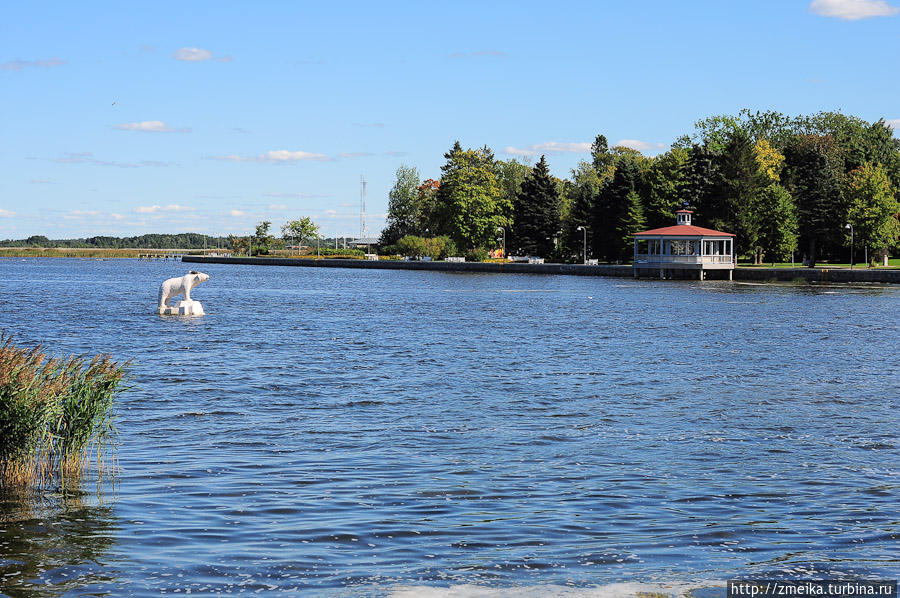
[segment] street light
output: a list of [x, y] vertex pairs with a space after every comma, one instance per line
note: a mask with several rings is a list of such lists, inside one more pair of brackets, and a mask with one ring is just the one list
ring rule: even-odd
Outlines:
[[850, 269], [853, 270], [853, 254], [854, 236], [854, 232], [852, 224], [847, 223], [844, 229], [849, 229], [851, 232], [851, 248], [850, 265]]
[[504, 227], [503, 228], [502, 226], [497, 228], [497, 232], [503, 233], [502, 234], [502, 258], [506, 260], [506, 235]]
[[583, 231], [584, 242], [583, 243], [583, 250], [584, 262], [585, 266], [587, 264], [586, 249], [586, 227], [584, 226], [579, 226], [575, 229]]

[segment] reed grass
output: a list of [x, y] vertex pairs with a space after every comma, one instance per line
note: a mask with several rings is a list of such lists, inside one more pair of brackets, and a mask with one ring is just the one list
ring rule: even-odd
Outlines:
[[0, 484], [7, 486], [39, 486], [59, 476], [64, 480], [81, 479], [92, 457], [96, 460], [98, 473], [107, 470], [105, 459], [115, 454], [114, 402], [125, 374], [125, 367], [116, 363], [108, 356], [98, 356], [90, 360], [84, 357], [48, 358], [41, 347], [23, 348], [14, 345], [10, 336], [3, 333], [0, 337]]

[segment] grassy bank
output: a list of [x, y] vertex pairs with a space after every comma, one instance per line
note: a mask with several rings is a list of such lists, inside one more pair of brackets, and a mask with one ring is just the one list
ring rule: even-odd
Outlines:
[[[776, 262], [774, 265], [770, 263], [766, 263], [755, 265], [749, 262], [739, 261], [737, 265], [742, 268], [799, 268], [804, 267], [801, 262]], [[842, 263], [816, 262], [816, 268], [850, 268], [851, 264], [847, 262]], [[900, 268], [900, 258], [892, 258], [888, 260], [888, 267], [881, 266], [880, 263], [874, 268], [883, 269], [896, 269]], [[853, 269], [867, 269], [867, 263], [860, 261], [853, 264]]]
[[113, 420], [114, 400], [120, 390], [125, 369], [107, 356], [98, 356], [90, 360], [83, 357], [48, 358], [41, 347], [23, 348], [15, 346], [10, 337], [3, 335], [0, 339], [0, 485], [20, 487], [41, 485], [59, 475], [64, 480], [80, 479], [92, 458], [96, 461], [99, 471], [104, 470], [104, 459], [111, 455], [115, 435]]

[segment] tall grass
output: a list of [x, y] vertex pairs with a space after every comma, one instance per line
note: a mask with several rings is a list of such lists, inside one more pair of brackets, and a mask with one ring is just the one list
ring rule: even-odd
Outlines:
[[113, 417], [114, 402], [124, 376], [124, 368], [106, 356], [98, 356], [89, 361], [82, 357], [49, 360], [40, 347], [22, 348], [13, 345], [11, 337], [4, 334], [0, 336], [0, 484], [7, 486], [37, 486], [58, 475], [65, 479], [81, 478], [91, 457], [97, 460], [98, 471], [104, 471], [104, 458], [113, 452], [115, 436]]

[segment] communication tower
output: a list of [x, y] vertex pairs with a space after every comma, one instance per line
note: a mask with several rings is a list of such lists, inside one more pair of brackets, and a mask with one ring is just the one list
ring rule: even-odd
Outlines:
[[360, 175], [360, 181], [361, 185], [360, 190], [360, 239], [367, 238], [368, 232], [366, 222], [366, 181], [363, 175]]

